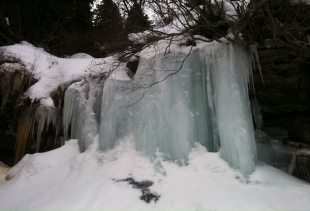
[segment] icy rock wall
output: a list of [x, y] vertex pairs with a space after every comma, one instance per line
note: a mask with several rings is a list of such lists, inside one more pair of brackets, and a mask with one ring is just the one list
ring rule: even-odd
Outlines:
[[[52, 144], [55, 149], [58, 144], [56, 143], [58, 138], [60, 122], [59, 121], [59, 110], [54, 107], [54, 104], [50, 105], [42, 104], [43, 100], [41, 100], [41, 104], [38, 107], [38, 104], [31, 104], [24, 107], [19, 117], [17, 133], [15, 151], [16, 149], [15, 163], [17, 163], [25, 154], [27, 147], [29, 147], [37, 152], [41, 152], [42, 150], [42, 134], [47, 134], [49, 131], [49, 129], [53, 129], [50, 131], [55, 131], [53, 143], [43, 143], [45, 145], [50, 145]], [[33, 139], [36, 133], [36, 140]], [[51, 98], [49, 100], [53, 102]]]
[[36, 134], [36, 142], [35, 149], [36, 147], [36, 152], [39, 152], [40, 151], [41, 141], [41, 136], [44, 128], [47, 128], [51, 125], [56, 128], [55, 131], [56, 131], [55, 138], [56, 140], [57, 138], [58, 128], [58, 124], [57, 120], [58, 116], [57, 109], [53, 106], [40, 105], [36, 110], [34, 115], [34, 119], [32, 129], [32, 134], [34, 134], [34, 130], [35, 128], [37, 129]]
[[71, 138], [78, 138], [81, 150], [85, 150], [93, 141], [98, 139], [100, 150], [106, 150], [111, 149], [124, 137], [132, 136], [138, 151], [151, 159], [155, 159], [159, 151], [166, 159], [177, 161], [181, 164], [186, 164], [187, 156], [196, 142], [206, 146], [209, 151], [220, 151], [221, 157], [229, 163], [232, 167], [237, 168], [244, 174], [249, 174], [253, 172], [255, 167], [256, 155], [253, 126], [248, 95], [248, 84], [251, 67], [250, 59], [247, 52], [240, 47], [230, 44], [222, 44], [213, 42], [192, 50], [190, 54], [183, 52], [168, 54], [162, 53], [150, 58], [142, 57], [137, 72], [133, 81], [120, 81], [111, 78], [93, 83], [76, 83], [67, 90], [65, 97], [64, 124], [65, 134], [67, 134], [71, 123]]
[[85, 151], [93, 142], [93, 141], [97, 139], [99, 131], [100, 113], [101, 98], [103, 90], [103, 86], [105, 81], [104, 77], [95, 77], [95, 79], [89, 78], [80, 82], [75, 83], [68, 88], [65, 94], [64, 104], [63, 119], [63, 125], [65, 140], [69, 137], [73, 139], [78, 139], [80, 148], [81, 151]]
[[211, 72], [213, 78], [214, 90], [213, 99], [215, 103], [215, 108], [217, 116], [217, 122], [219, 130], [220, 141], [221, 145], [220, 152], [221, 157], [229, 163], [235, 168], [238, 168], [244, 174], [249, 174], [254, 171], [256, 158], [256, 150], [253, 123], [248, 92], [248, 84], [251, 73], [251, 64], [247, 52], [240, 47], [231, 44], [227, 45], [218, 45], [218, 48], [213, 51], [209, 51], [205, 47], [203, 55], [205, 55], [207, 70]]

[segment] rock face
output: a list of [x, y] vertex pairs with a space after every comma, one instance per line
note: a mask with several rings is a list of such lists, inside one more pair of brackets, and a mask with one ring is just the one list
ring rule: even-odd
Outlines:
[[301, 116], [301, 115], [298, 117], [294, 116], [288, 128], [289, 132], [288, 134], [291, 140], [294, 140], [299, 142], [303, 142], [309, 144], [310, 144], [310, 118], [306, 113], [305, 116]]
[[307, 181], [310, 182], [310, 156], [308, 155], [302, 155], [304, 156], [299, 156], [296, 158], [294, 171], [293, 171], [292, 175], [296, 176], [297, 177]]
[[[53, 94], [51, 101], [53, 101], [54, 106], [46, 107], [42, 106], [39, 101], [31, 102], [29, 98], [24, 94], [30, 86], [37, 82], [31, 72], [25, 69], [25, 66], [19, 61], [10, 60], [8, 64], [4, 62], [0, 63], [0, 106], [0, 161], [2, 161], [8, 165], [11, 166], [18, 162], [26, 153], [43, 152], [57, 148], [63, 144], [63, 137], [61, 137], [62, 133], [60, 133], [63, 101], [65, 90], [58, 88]], [[53, 125], [50, 124], [49, 120], [53, 121]], [[51, 110], [52, 112], [47, 112]]]
[[13, 160], [15, 143], [17, 128], [18, 105], [22, 104], [22, 95], [30, 86], [36, 82], [36, 81], [30, 73], [23, 66], [18, 63], [13, 63], [9, 64], [4, 64], [0, 66], [0, 102], [1, 106], [0, 117], [0, 160], [4, 162], [9, 165], [13, 165]]
[[271, 137], [275, 139], [281, 140], [286, 147], [290, 148], [294, 151], [300, 149], [299, 145], [304, 142], [303, 147], [305, 151], [309, 150], [309, 155], [296, 155], [295, 166], [294, 165], [293, 175], [310, 182], [310, 149], [308, 144], [310, 144], [310, 64], [304, 61], [300, 61], [296, 55], [291, 51], [285, 48], [272, 49], [260, 48], [259, 53], [260, 61], [262, 69], [263, 82], [257, 70], [254, 74], [255, 92], [255, 96], [260, 105], [264, 123], [263, 131]]
[[295, 163], [294, 168], [292, 172], [292, 175], [310, 182], [310, 145], [308, 144], [299, 143], [295, 142], [287, 142], [289, 143], [285, 143], [285, 145], [294, 149], [296, 149], [304, 153], [299, 154], [297, 154], [295, 158]]
[[[32, 102], [24, 94], [28, 89], [32, 85], [37, 81], [29, 71], [25, 69], [24, 65], [18, 63], [5, 63], [0, 66], [0, 103], [1, 107], [0, 116], [0, 161], [2, 161], [8, 165], [11, 166], [18, 162], [26, 153], [43, 152], [57, 148], [63, 144], [63, 138], [60, 130], [61, 126], [61, 120], [63, 101], [65, 90], [58, 88], [53, 94], [51, 101], [53, 101], [54, 106], [46, 107], [42, 106], [39, 101]], [[53, 122], [52, 126], [49, 121], [49, 120]]]
[[[255, 80], [256, 96], [262, 107], [262, 111], [265, 115], [266, 118], [271, 117], [285, 123], [282, 119], [283, 114], [291, 119], [299, 113], [309, 113], [309, 96], [308, 85], [310, 72], [300, 67], [297, 57], [290, 51], [286, 49], [273, 50], [261, 49], [259, 53], [263, 74], [264, 86], [258, 73], [255, 74]], [[271, 126], [274, 123], [270, 122]], [[269, 124], [269, 121], [265, 122]]]

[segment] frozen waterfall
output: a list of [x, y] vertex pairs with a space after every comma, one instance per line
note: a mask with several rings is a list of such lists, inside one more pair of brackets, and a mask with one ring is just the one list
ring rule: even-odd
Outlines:
[[[215, 152], [220, 151], [221, 157], [229, 163], [232, 167], [237, 168], [245, 175], [252, 173], [255, 167], [256, 153], [253, 125], [248, 94], [248, 84], [251, 71], [251, 60], [248, 52], [233, 44], [223, 44], [214, 42], [205, 44], [201, 47], [194, 47], [189, 54], [185, 52], [171, 53], [167, 54], [159, 53], [151, 57], [141, 57], [139, 66], [133, 81], [102, 77], [90, 77], [82, 82], [78, 82], [70, 86], [66, 92], [65, 97], [64, 117], [63, 122], [66, 137], [79, 139], [80, 150], [84, 151], [94, 141], [98, 141], [100, 150], [104, 151], [112, 148], [124, 137], [132, 137], [138, 151], [151, 159], [155, 159], [158, 151], [168, 160], [176, 161], [181, 164], [186, 164], [188, 155], [192, 148], [198, 143], [206, 147], [208, 151]], [[164, 79], [161, 83], [155, 83]]]

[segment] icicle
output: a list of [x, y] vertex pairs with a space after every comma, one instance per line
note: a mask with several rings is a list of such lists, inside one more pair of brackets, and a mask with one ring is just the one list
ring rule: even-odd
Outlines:
[[[212, 134], [212, 141], [208, 141], [209, 145], [208, 150], [212, 152], [217, 152], [220, 148], [220, 143], [218, 127], [217, 122], [217, 116], [214, 102], [213, 97], [215, 93], [214, 92], [214, 85], [212, 73], [211, 73], [209, 64], [212, 62], [208, 59], [207, 62], [203, 62], [203, 66], [202, 71], [203, 74], [202, 77], [204, 85], [203, 87], [206, 87], [202, 90], [204, 90], [203, 97], [207, 99], [204, 99], [204, 102], [208, 104], [205, 105], [205, 110], [208, 111], [210, 110], [210, 113], [207, 115], [211, 118], [207, 118], [209, 122], [208, 134]], [[199, 56], [201, 56], [201, 60], [204, 61], [205, 59], [205, 54], [203, 53]]]
[[95, 138], [98, 134], [98, 127], [100, 120], [100, 110], [102, 90], [106, 76], [100, 76], [102, 75], [90, 78], [85, 78], [84, 81], [73, 84], [68, 88], [65, 94], [65, 98], [63, 118], [63, 125], [65, 137], [66, 141], [70, 135], [68, 134], [70, 125], [71, 125], [71, 129], [70, 138], [74, 138], [78, 139], [80, 148], [81, 151], [85, 151], [88, 147], [93, 142]]
[[41, 100], [41, 105], [37, 108], [35, 113], [34, 116], [33, 129], [35, 126], [35, 124], [37, 124], [37, 128], [36, 135], [37, 135], [36, 142], [36, 151], [39, 152], [41, 143], [41, 137], [44, 127], [48, 128], [50, 124], [56, 128], [56, 132], [57, 130], [57, 111], [55, 107], [51, 98], [47, 98], [49, 99], [45, 99]]
[[[257, 65], [259, 72], [263, 85], [264, 85], [263, 75], [262, 73], [259, 57], [257, 49], [257, 46], [258, 48], [257, 44], [252, 44], [250, 47], [251, 54], [252, 68], [255, 69], [255, 64]], [[253, 82], [254, 84], [254, 81], [252, 78]], [[252, 85], [253, 87], [254, 89], [254, 85]]]
[[256, 98], [255, 97], [251, 99], [251, 106], [252, 114], [254, 118], [254, 122], [257, 128], [258, 129], [262, 129], [264, 124], [262, 115], [261, 110], [261, 108]]
[[213, 99], [215, 103], [216, 116], [221, 146], [220, 151], [220, 156], [232, 166], [239, 169], [245, 175], [252, 173], [255, 169], [256, 153], [254, 133], [252, 117], [250, 109], [250, 104], [248, 96], [248, 86], [250, 70], [251, 67], [250, 60], [245, 50], [238, 46], [231, 44], [227, 45], [217, 44], [213, 51], [211, 50], [205, 49], [206, 62], [208, 62], [208, 68], [212, 75], [214, 87], [214, 94]]
[[[35, 113], [35, 119], [34, 124], [36, 123], [38, 124], [37, 129], [36, 149], [36, 152], [38, 152], [40, 148], [41, 135], [44, 127], [47, 116], [47, 113], [44, 106], [39, 106]], [[33, 124], [33, 128], [35, 127]]]
[[76, 102], [76, 98], [78, 94], [76, 90], [68, 88], [66, 92], [65, 93], [64, 103], [63, 116], [63, 122], [64, 136], [64, 140], [67, 140], [68, 138], [68, 132], [69, 128], [72, 118], [72, 114], [74, 106]]

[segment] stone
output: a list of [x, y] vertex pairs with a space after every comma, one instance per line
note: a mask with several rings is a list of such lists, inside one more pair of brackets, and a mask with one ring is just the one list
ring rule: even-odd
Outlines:
[[295, 117], [291, 122], [288, 127], [289, 129], [289, 138], [290, 140], [294, 140], [296, 142], [300, 142], [310, 144], [310, 117], [307, 117], [303, 116], [298, 118]]
[[[278, 140], [284, 143], [285, 148], [283, 150], [289, 152], [287, 156], [292, 156], [293, 160], [289, 157], [282, 160], [294, 161], [293, 169], [289, 170], [291, 174], [310, 183], [310, 148], [310, 133], [310, 64], [300, 60], [299, 55], [295, 55], [293, 51], [282, 46], [277, 49], [275, 45], [272, 49], [267, 49], [263, 47], [258, 49], [262, 70], [263, 82], [258, 71], [254, 71], [254, 77], [255, 93], [252, 93], [256, 98], [260, 106], [265, 128], [261, 129], [272, 139]], [[269, 149], [266, 144], [259, 143], [261, 147]], [[283, 166], [288, 166], [286, 161]], [[281, 168], [281, 164], [276, 167]], [[263, 149], [262, 152], [267, 151]], [[304, 151], [309, 153], [303, 153]]]
[[146, 202], [146, 203], [150, 203], [153, 199], [155, 203], [156, 202], [159, 200], [160, 196], [154, 193], [151, 193], [149, 189], [149, 187], [153, 185], [153, 182], [151, 181], [146, 180], [139, 182], [135, 180], [132, 178], [125, 178], [127, 179], [117, 180], [117, 182], [127, 182], [133, 186], [133, 188], [137, 189], [141, 189], [142, 195], [140, 198], [142, 200]]

